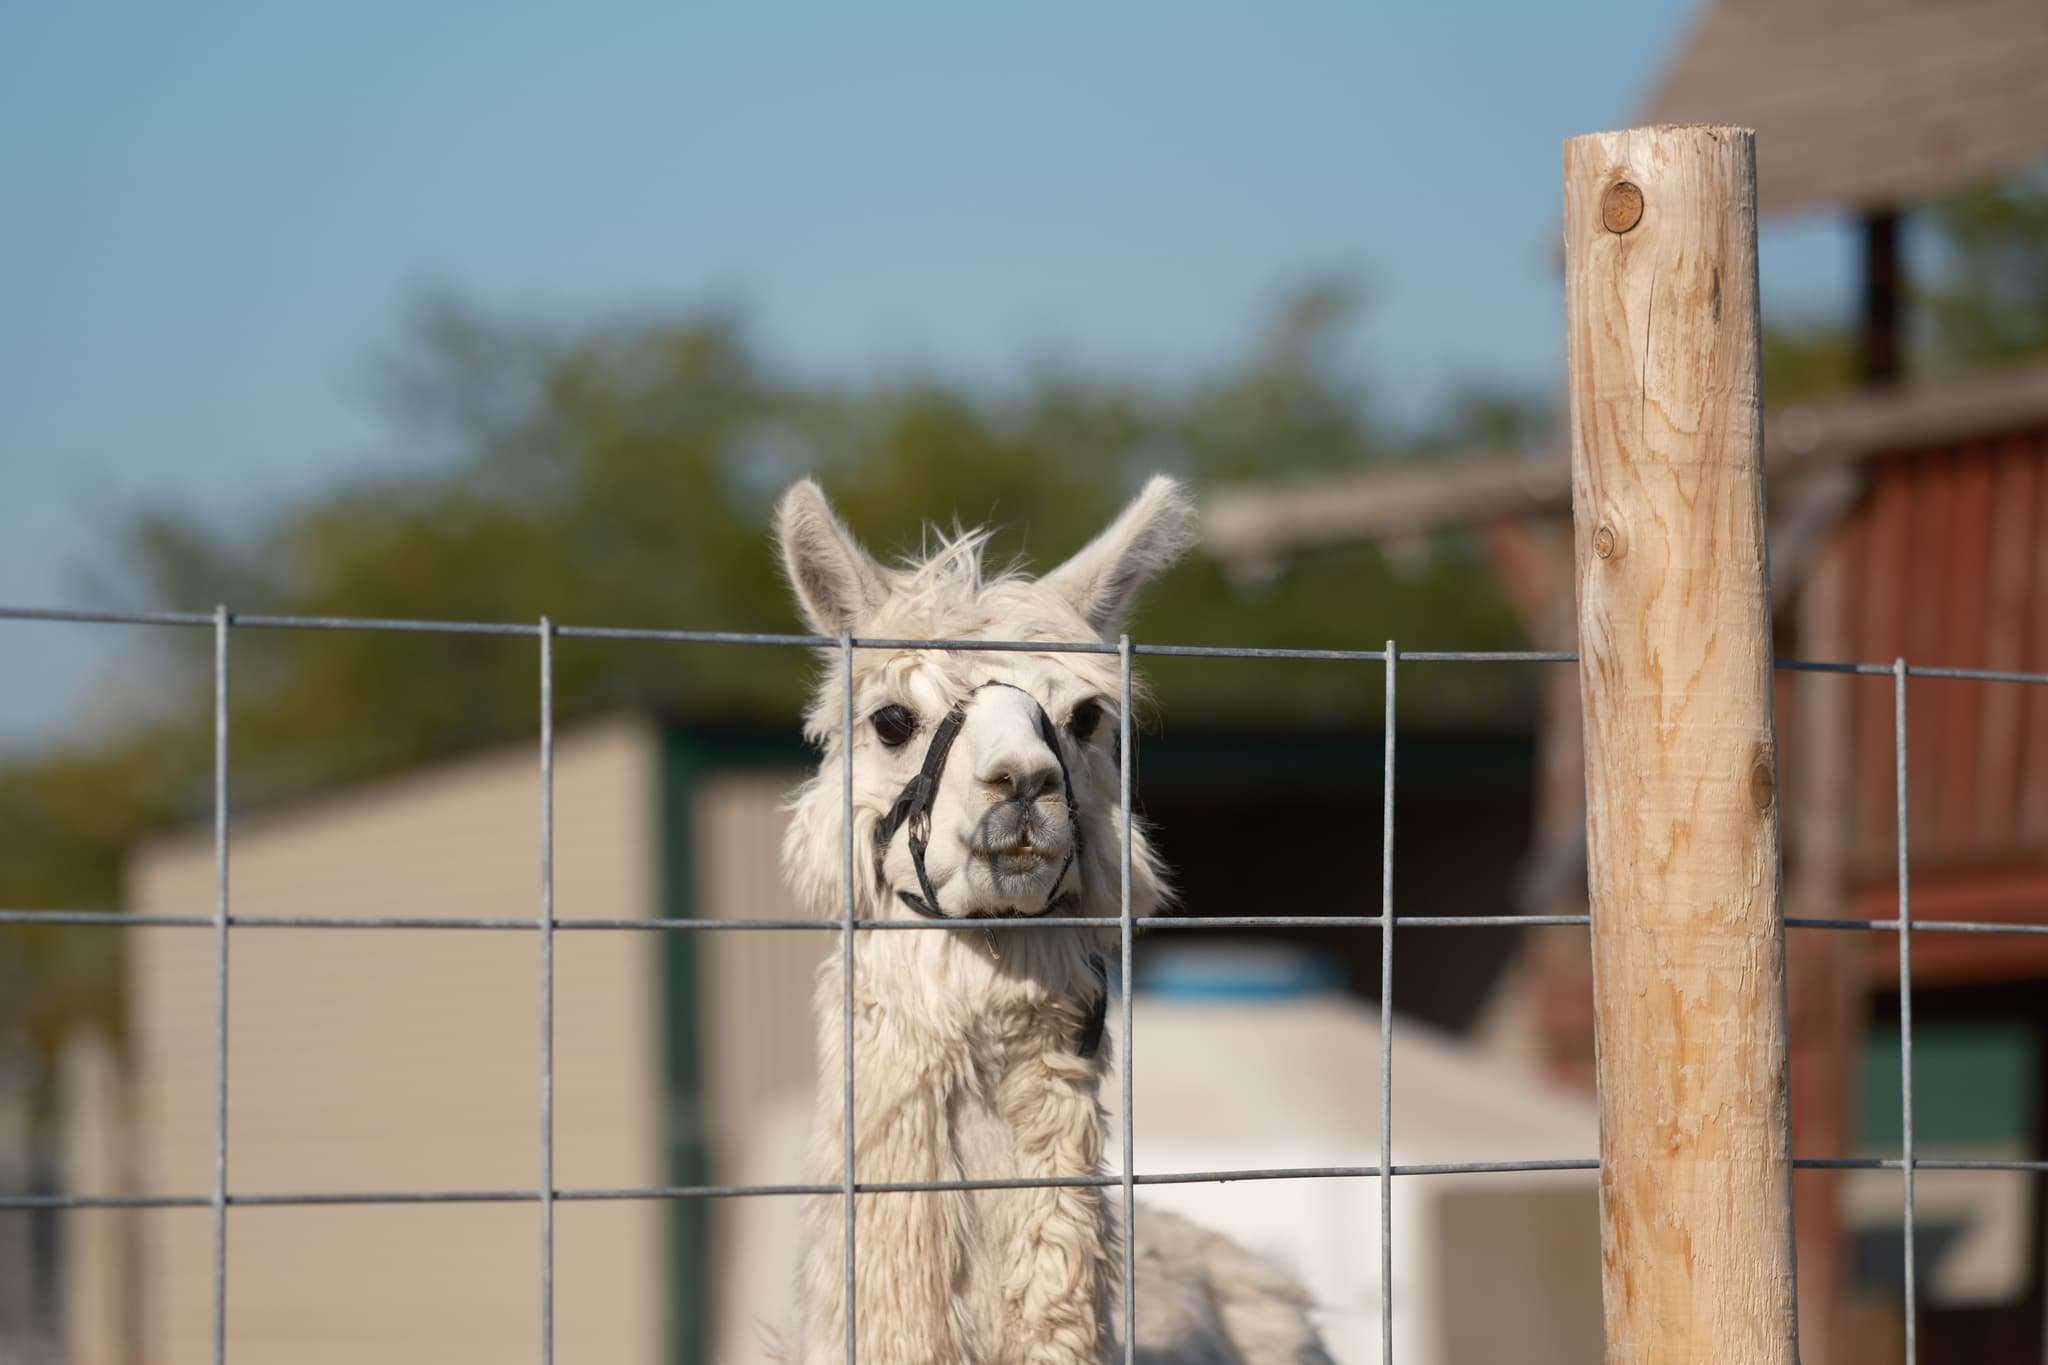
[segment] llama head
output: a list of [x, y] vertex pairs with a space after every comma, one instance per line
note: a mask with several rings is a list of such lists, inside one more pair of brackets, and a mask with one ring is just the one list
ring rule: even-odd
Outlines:
[[[784, 852], [785, 870], [801, 904], [812, 913], [835, 916], [844, 908], [844, 777], [851, 764], [855, 906], [861, 918], [1117, 915], [1120, 907], [1119, 661], [1113, 653], [858, 648], [853, 653], [851, 746], [846, 725], [844, 658], [832, 649], [806, 719], [806, 734], [823, 755], [819, 772], [797, 795]], [[876, 638], [1070, 642], [1114, 641], [1138, 588], [1182, 553], [1193, 535], [1193, 506], [1174, 480], [1156, 476], [1098, 538], [1044, 577], [983, 571], [984, 531], [946, 538], [928, 558], [893, 568], [876, 563], [838, 519], [814, 482], [803, 480], [785, 493], [774, 518], [785, 568], [804, 617], [819, 634]], [[1162, 897], [1163, 880], [1141, 827], [1132, 823], [1132, 912], [1147, 914]]]

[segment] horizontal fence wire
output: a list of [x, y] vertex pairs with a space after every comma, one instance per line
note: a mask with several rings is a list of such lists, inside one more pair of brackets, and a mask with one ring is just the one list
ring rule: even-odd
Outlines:
[[[1140, 930], [1223, 930], [1286, 928], [1435, 929], [1588, 927], [1591, 916], [1581, 914], [1469, 915], [1344, 916], [1142, 916], [1131, 921]], [[264, 930], [536, 931], [540, 926], [532, 919], [440, 917], [263, 916], [230, 914], [228, 927]], [[843, 920], [775, 919], [646, 919], [556, 919], [552, 931], [843, 932]], [[144, 929], [216, 927], [212, 916], [131, 914], [115, 911], [34, 910], [0, 910], [0, 926], [105, 927]], [[1106, 918], [1048, 917], [1034, 919], [935, 921], [854, 920], [852, 928], [866, 932], [1025, 932], [1078, 928], [1111, 928], [1120, 921]], [[1935, 920], [1912, 919], [1912, 933], [2048, 935], [2048, 923]], [[1892, 932], [1901, 926], [1897, 918], [1857, 919], [1785, 917], [1786, 928]]]
[[[1061, 653], [1117, 655], [1119, 646], [1110, 642], [876, 637], [832, 637], [804, 634], [568, 625], [556, 623], [548, 629], [555, 638], [824, 649], [938, 649], [958, 651]], [[226, 622], [237, 629], [345, 631], [538, 637], [543, 628], [536, 623], [229, 613]], [[1385, 648], [1347, 650], [1185, 645], [1133, 642], [1129, 649], [1133, 656], [1386, 663]], [[0, 606], [0, 621], [187, 627], [214, 627], [215, 613], [160, 611], [108, 611]], [[1399, 659], [1411, 663], [1577, 663], [1577, 651], [1507, 650], [1403, 650]], [[2048, 684], [2048, 673], [1908, 664], [1909, 677]], [[1896, 672], [1896, 663], [1836, 662], [1777, 659], [1774, 666], [1781, 670], [1889, 676]]]
[[[400, 1191], [229, 1193], [227, 1207], [314, 1207], [334, 1205], [370, 1205], [540, 1203], [544, 1195], [537, 1188]], [[668, 1201], [746, 1197], [842, 1196], [845, 1184], [800, 1183], [594, 1188], [558, 1187], [547, 1196], [555, 1202]], [[1137, 1187], [1317, 1179], [1380, 1179], [1381, 1166], [1374, 1164], [1342, 1166], [1253, 1168], [1199, 1171], [1136, 1173], [1131, 1183]], [[1088, 1176], [855, 1182], [855, 1194], [897, 1194], [1078, 1187], [1121, 1187], [1121, 1172]], [[215, 1199], [210, 1193], [185, 1195], [0, 1195], [0, 1211], [211, 1208]], [[1597, 1157], [1433, 1163], [1394, 1163], [1386, 1174], [1397, 1178], [1534, 1174], [1598, 1170]], [[1910, 1168], [1916, 1171], [1994, 1171], [2048, 1174], [2048, 1159], [2002, 1158], [1941, 1158], [1915, 1155]], [[1795, 1158], [1791, 1165], [1802, 1170], [1907, 1170], [1907, 1163], [1900, 1157], [1847, 1157], [1843, 1158]]]
[[[971, 639], [921, 639], [566, 625], [551, 626], [553, 638], [661, 642], [682, 644], [831, 649], [935, 649], [963, 651], [1117, 655], [1119, 645], [1101, 641], [1031, 641]], [[226, 623], [237, 629], [334, 631], [539, 637], [543, 628], [535, 623], [226, 613]], [[1385, 664], [1384, 648], [1345, 650], [1148, 644], [1131, 643], [1132, 656]], [[0, 621], [215, 628], [216, 613], [165, 611], [118, 611], [0, 606]], [[1578, 662], [1576, 651], [1505, 650], [1435, 651], [1402, 649], [1399, 658], [1404, 663], [1523, 664]], [[1908, 664], [1902, 669], [1906, 677], [2048, 685], [2048, 673]], [[1891, 677], [1901, 669], [1897, 662], [1840, 662], [1776, 659], [1777, 670]]]
[[[1136, 1187], [1304, 1179], [1374, 1179], [1381, 1182], [1382, 1345], [1390, 1353], [1391, 1206], [1385, 1182], [1394, 1177], [1596, 1171], [1598, 1158], [1398, 1164], [1391, 1162], [1391, 960], [1394, 929], [1588, 926], [1590, 915], [1398, 915], [1391, 893], [1395, 665], [1405, 663], [1576, 664], [1576, 651], [1397, 651], [1392, 641], [1380, 649], [1301, 649], [1064, 641], [875, 638], [504, 622], [161, 611], [101, 611], [0, 606], [0, 621], [206, 628], [214, 633], [214, 821], [216, 877], [214, 914], [160, 915], [69, 909], [0, 909], [0, 926], [212, 929], [216, 936], [214, 1190], [194, 1195], [0, 1195], [0, 1211], [210, 1208], [213, 1212], [213, 1357], [225, 1361], [227, 1210], [236, 1208], [537, 1202], [542, 1212], [543, 1362], [553, 1358], [553, 1207], [555, 1203], [836, 1195], [845, 1199], [846, 1357], [855, 1361], [855, 1195], [1071, 1187], [1122, 1187], [1127, 1227]], [[1130, 763], [1123, 763], [1122, 908], [1118, 919], [1063, 916], [1024, 920], [859, 920], [853, 910], [850, 763], [845, 780], [847, 906], [840, 920], [557, 919], [552, 895], [552, 647], [560, 639], [837, 650], [845, 678], [842, 726], [851, 753], [853, 651], [903, 649], [1118, 656], [1122, 681], [1122, 752], [1130, 746], [1130, 672], [1133, 656], [1379, 664], [1385, 673], [1383, 898], [1380, 915], [1138, 916], [1132, 912], [1130, 885]], [[541, 647], [543, 828], [541, 910], [537, 917], [236, 915], [228, 898], [228, 642], [230, 629], [338, 631], [538, 638]], [[541, 1182], [532, 1189], [262, 1193], [232, 1193], [227, 1184], [227, 949], [231, 929], [536, 931], [542, 938]], [[553, 936], [562, 931], [831, 931], [841, 933], [845, 977], [844, 1178], [838, 1182], [582, 1189], [555, 1187], [552, 1166], [552, 1048]], [[1123, 1169], [1114, 1175], [863, 1183], [855, 1172], [852, 981], [856, 931], [1011, 932], [1118, 926], [1123, 972]], [[1131, 949], [1139, 930], [1370, 928], [1382, 933], [1381, 1159], [1376, 1165], [1140, 1173], [1135, 1170], [1132, 1089]], [[1894, 684], [1899, 915], [1887, 919], [1785, 917], [1785, 928], [1897, 933], [1901, 1012], [1902, 1156], [1793, 1159], [1796, 1170], [1900, 1170], [1904, 1180], [1906, 1357], [1917, 1357], [1914, 1173], [1919, 1170], [2048, 1172], [2048, 1159], [1926, 1158], [1914, 1151], [1912, 1090], [1911, 941], [1916, 933], [2048, 935], [2048, 923], [1913, 919], [1910, 912], [1906, 683], [1914, 678], [2048, 686], [2048, 672], [1881, 663], [1778, 659], [1780, 671], [1892, 678]], [[1133, 1239], [1125, 1237], [1125, 1360], [1134, 1359], [1135, 1284]]]

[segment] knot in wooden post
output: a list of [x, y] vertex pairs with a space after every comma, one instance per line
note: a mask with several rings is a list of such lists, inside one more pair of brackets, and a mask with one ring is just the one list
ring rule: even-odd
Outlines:
[[1639, 186], [1623, 179], [1609, 186], [1602, 200], [1602, 222], [1608, 231], [1617, 234], [1625, 234], [1635, 227], [1641, 219], [1643, 210], [1643, 197]]

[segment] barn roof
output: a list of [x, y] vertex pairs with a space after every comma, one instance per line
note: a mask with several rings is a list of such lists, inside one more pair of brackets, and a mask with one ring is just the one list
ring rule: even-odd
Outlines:
[[1650, 100], [1643, 123], [1715, 122], [1747, 125], [1758, 131], [1759, 207], [1766, 215], [1836, 207], [1881, 208], [1924, 200], [1973, 182], [2026, 169], [2048, 157], [2048, 2], [2027, 0], [1709, 0]]

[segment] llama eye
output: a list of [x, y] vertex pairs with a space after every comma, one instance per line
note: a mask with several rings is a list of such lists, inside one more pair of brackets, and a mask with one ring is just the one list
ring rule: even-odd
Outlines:
[[1069, 731], [1077, 740], [1086, 741], [1097, 727], [1102, 717], [1102, 708], [1098, 703], [1091, 701], [1080, 703], [1072, 712], [1067, 723]]
[[917, 717], [907, 708], [899, 704], [891, 704], [876, 711], [870, 718], [871, 724], [883, 744], [891, 748], [899, 747], [913, 736], [917, 728]]

